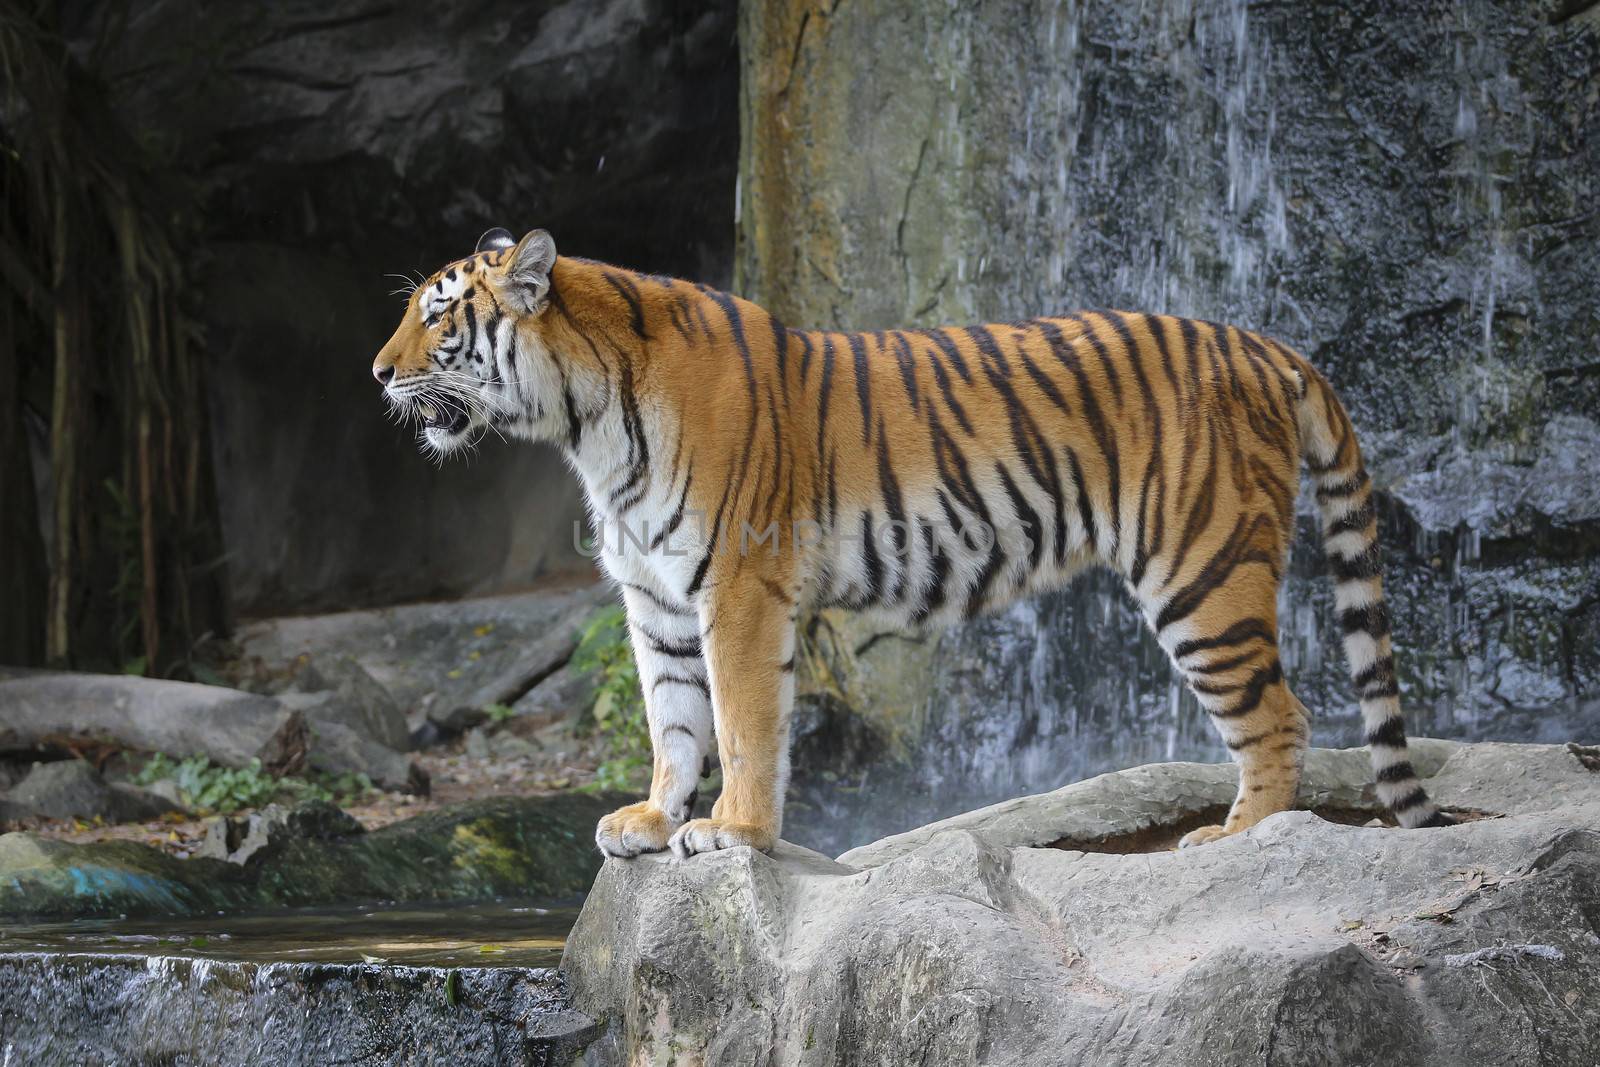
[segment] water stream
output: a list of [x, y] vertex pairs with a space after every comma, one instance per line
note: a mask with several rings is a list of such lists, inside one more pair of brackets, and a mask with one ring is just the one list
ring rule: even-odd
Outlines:
[[281, 910], [269, 913], [187, 918], [91, 920], [12, 924], [0, 927], [0, 953], [106, 954], [257, 963], [393, 964], [414, 967], [556, 967], [581, 903], [504, 900], [481, 904], [378, 906]]

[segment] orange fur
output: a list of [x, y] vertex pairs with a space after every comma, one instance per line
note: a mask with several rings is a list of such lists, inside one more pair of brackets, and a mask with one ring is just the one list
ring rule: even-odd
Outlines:
[[[969, 328], [852, 333], [790, 331], [752, 303], [693, 284], [563, 257], [538, 273], [540, 246], [532, 234], [516, 247], [494, 250], [448, 268], [476, 280], [448, 306], [449, 327], [422, 319], [457, 287], [442, 273], [423, 286], [375, 369], [393, 368], [395, 383], [439, 375], [440, 330], [476, 332], [497, 372], [471, 399], [472, 422], [559, 444], [584, 480], [597, 524], [643, 524], [645, 544], [666, 528], [692, 545], [682, 556], [620, 550], [601, 557], [627, 597], [658, 752], [649, 800], [607, 817], [597, 839], [619, 856], [671, 846], [685, 853], [745, 844], [768, 848], [780, 833], [797, 615], [804, 609], [838, 603], [920, 625], [974, 614], [1064, 582], [1089, 563], [1121, 573], [1178, 669], [1210, 713], [1241, 767], [1241, 790], [1225, 824], [1190, 834], [1192, 844], [1239, 831], [1293, 804], [1309, 730], [1306, 711], [1285, 685], [1276, 647], [1276, 597], [1292, 534], [1301, 458], [1316, 477], [1351, 660], [1371, 735], [1381, 791], [1407, 825], [1445, 822], [1419, 790], [1405, 753], [1377, 563], [1371, 493], [1349, 421], [1327, 383], [1292, 349], [1233, 327], [1156, 315], [1104, 311]], [[709, 702], [725, 785], [709, 819], [686, 821], [705, 733], [700, 689]], [[988, 526], [997, 537], [974, 546], [970, 532]], [[504, 315], [515, 325], [496, 348]], [[692, 537], [682, 516], [703, 517]]]

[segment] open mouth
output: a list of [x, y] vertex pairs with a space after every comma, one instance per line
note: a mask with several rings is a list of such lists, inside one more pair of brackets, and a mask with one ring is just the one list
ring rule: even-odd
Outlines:
[[469, 412], [464, 405], [449, 399], [435, 398], [419, 403], [418, 411], [421, 416], [425, 430], [438, 430], [453, 434], [459, 434], [467, 428], [469, 420]]

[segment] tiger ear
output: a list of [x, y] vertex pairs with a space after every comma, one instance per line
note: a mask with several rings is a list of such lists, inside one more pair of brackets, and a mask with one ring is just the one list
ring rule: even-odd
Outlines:
[[506, 229], [502, 227], [495, 227], [485, 232], [478, 240], [474, 254], [496, 251], [513, 246], [516, 242], [512, 234]]
[[539, 309], [550, 287], [550, 274], [557, 255], [554, 240], [546, 230], [534, 230], [524, 236], [507, 257], [504, 265], [505, 277], [513, 284], [525, 290], [524, 300], [530, 310]]

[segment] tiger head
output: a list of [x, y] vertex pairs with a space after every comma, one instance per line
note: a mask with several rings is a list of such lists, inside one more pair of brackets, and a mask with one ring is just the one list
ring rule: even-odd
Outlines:
[[396, 416], [420, 426], [419, 442], [439, 456], [473, 444], [488, 431], [534, 439], [546, 436], [550, 396], [561, 397], [567, 389], [567, 375], [545, 338], [556, 249], [552, 237], [544, 230], [534, 230], [517, 242], [506, 229], [495, 228], [482, 235], [473, 256], [452, 263], [413, 289], [400, 325], [376, 357], [372, 370]]

